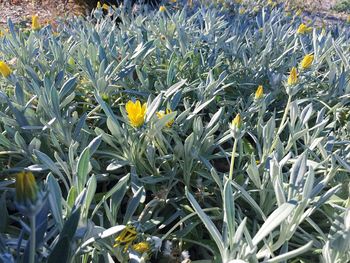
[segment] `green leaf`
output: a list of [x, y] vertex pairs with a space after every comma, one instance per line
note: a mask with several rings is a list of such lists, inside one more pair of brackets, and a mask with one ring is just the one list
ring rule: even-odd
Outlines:
[[90, 149], [87, 147], [86, 147], [81, 154], [78, 160], [77, 165], [76, 172], [78, 180], [77, 191], [80, 193], [85, 185], [86, 181], [87, 181], [87, 177], [91, 169], [90, 160]]
[[57, 181], [52, 175], [51, 173], [47, 176], [47, 181], [49, 193], [48, 198], [49, 196], [50, 209], [51, 207], [52, 214], [55, 220], [58, 225], [59, 230], [62, 230], [63, 226], [62, 205], [62, 195], [60, 187]]
[[232, 188], [230, 181], [226, 181], [226, 182], [224, 186], [224, 194], [223, 198], [224, 204], [223, 206], [224, 210], [224, 228], [227, 228], [227, 233], [225, 230], [224, 234], [228, 233], [226, 234], [228, 235], [223, 237], [226, 242], [225, 247], [229, 247], [228, 246], [232, 248], [233, 246], [234, 239], [233, 239], [235, 232], [235, 207]]
[[257, 246], [258, 243], [268, 235], [278, 226], [292, 213], [294, 209], [297, 205], [297, 204], [298, 203], [289, 201], [289, 202], [283, 204], [279, 207], [268, 217], [255, 236], [254, 235], [253, 242], [254, 246]]
[[128, 203], [125, 214], [124, 215], [123, 224], [127, 224], [130, 219], [131, 221], [131, 218], [139, 205], [142, 197], [143, 197], [144, 193], [144, 189], [142, 185], [134, 195], [129, 203]]
[[211, 220], [204, 212], [198, 203], [193, 196], [188, 190], [186, 186], [185, 190], [186, 196], [190, 202], [192, 206], [207, 229], [214, 240], [220, 252], [222, 259], [223, 260], [224, 260], [225, 254], [225, 248], [224, 246], [222, 237], [215, 225]]

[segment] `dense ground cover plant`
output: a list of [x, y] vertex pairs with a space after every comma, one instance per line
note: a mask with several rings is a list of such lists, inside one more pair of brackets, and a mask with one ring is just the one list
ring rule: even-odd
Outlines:
[[32, 30], [19, 30], [8, 20], [8, 32], [3, 32], [0, 41], [0, 166], [1, 179], [0, 261], [5, 262], [190, 262], [294, 262], [349, 262], [350, 217], [349, 200], [350, 145], [349, 140], [349, 44], [347, 28], [340, 27], [330, 30], [303, 23], [296, 14], [286, 15], [281, 7], [272, 2], [253, 8], [237, 2], [182, 2], [171, 1], [154, 10], [140, 8], [128, 14], [123, 8], [99, 7], [87, 18], [75, 18], [59, 23], [57, 31], [49, 25], [42, 27], [34, 17]]

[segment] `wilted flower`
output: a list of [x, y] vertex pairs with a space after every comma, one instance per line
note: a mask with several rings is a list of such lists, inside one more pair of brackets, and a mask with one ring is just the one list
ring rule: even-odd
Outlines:
[[301, 68], [304, 69], [305, 69], [309, 68], [312, 64], [314, 59], [314, 55], [312, 54], [307, 54], [303, 59], [300, 64]]
[[41, 26], [40, 27], [39, 19], [38, 15], [33, 15], [32, 18], [32, 30], [39, 30]]
[[37, 198], [38, 188], [34, 177], [32, 173], [30, 172], [21, 172], [16, 175], [16, 201], [19, 203], [31, 202], [35, 202]]
[[165, 12], [166, 11], [166, 7], [162, 5], [162, 6], [159, 7], [159, 11], [161, 12]]
[[191, 262], [187, 260], [191, 259], [190, 258], [190, 255], [188, 251], [186, 250], [185, 250], [181, 252], [181, 258], [182, 262]]
[[12, 72], [8, 65], [3, 61], [0, 61], [0, 72], [4, 77], [8, 77]]
[[[165, 112], [164, 111], [160, 111], [156, 113], [158, 118], [161, 119], [165, 116], [173, 112], [172, 111], [172, 110], [168, 108], [167, 108]], [[169, 129], [171, 127], [174, 122], [174, 120], [171, 120], [167, 122], [166, 125]]]
[[134, 102], [130, 100], [130, 101], [127, 102], [125, 108], [128, 115], [128, 120], [129, 118], [130, 123], [133, 127], [137, 128], [143, 125], [145, 120], [146, 113], [147, 107], [145, 102], [141, 107], [141, 104], [139, 100], [136, 100], [136, 102]]
[[172, 254], [173, 246], [171, 241], [167, 240], [164, 245], [163, 251], [163, 255], [168, 256], [170, 256]]
[[288, 78], [288, 85], [295, 85], [298, 81], [298, 75], [296, 67], [293, 67], [290, 72], [290, 74]]
[[148, 242], [144, 241], [142, 242], [137, 243], [133, 245], [132, 244], [132, 249], [137, 252], [141, 254], [149, 251], [150, 249], [150, 244]]
[[299, 34], [303, 34], [308, 33], [312, 31], [312, 27], [310, 27], [306, 26], [303, 22], [302, 24], [300, 24], [297, 30], [298, 35]]
[[263, 86], [261, 85], [259, 85], [255, 93], [255, 95], [254, 99], [257, 100], [261, 99], [262, 98], [264, 94], [263, 91]]
[[118, 236], [115, 240], [114, 248], [115, 247], [122, 246], [124, 246], [124, 252], [126, 252], [131, 245], [134, 240], [135, 240], [137, 236], [137, 232], [134, 226], [126, 226], [123, 230]]

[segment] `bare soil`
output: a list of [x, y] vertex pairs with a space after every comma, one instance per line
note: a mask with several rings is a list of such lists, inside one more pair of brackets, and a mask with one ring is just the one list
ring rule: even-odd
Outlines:
[[[31, 15], [38, 14], [42, 23], [53, 20], [57, 17], [65, 17], [70, 15], [85, 14], [86, 10], [84, 4], [84, 0], [0, 0], [0, 27], [5, 25], [8, 17], [15, 23], [21, 22], [30, 25]], [[330, 23], [348, 19], [348, 14], [338, 13], [332, 10], [332, 7], [336, 4], [337, 0], [279, 0], [285, 2], [287, 6], [300, 8], [305, 11], [308, 15], [307, 17], [316, 15], [316, 19], [320, 22], [325, 22]], [[80, 5], [75, 3], [80, 2]]]
[[85, 12], [84, 7], [80, 5], [74, 4], [73, 1], [59, 0], [0, 0], [0, 25], [3, 25], [7, 23], [7, 19], [11, 18], [12, 22], [16, 23], [20, 22], [30, 24], [32, 14], [33, 15], [38, 14], [40, 18], [41, 23], [49, 22], [58, 17], [63, 17], [74, 14], [81, 14]]

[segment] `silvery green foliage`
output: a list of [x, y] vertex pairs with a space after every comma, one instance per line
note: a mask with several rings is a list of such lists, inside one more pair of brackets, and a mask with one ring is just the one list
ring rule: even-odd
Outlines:
[[[301, 18], [285, 16], [280, 8], [263, 7], [256, 13], [248, 11], [244, 14], [238, 14], [239, 5], [200, 5], [195, 2], [192, 8], [179, 3], [167, 6], [166, 12], [140, 10], [131, 16], [122, 9], [109, 10], [109, 16], [97, 9], [86, 19], [76, 17], [59, 24], [59, 37], [53, 34], [50, 25], [38, 31], [21, 31], [8, 21], [9, 33], [0, 40], [0, 60], [12, 61], [13, 74], [7, 79], [0, 77], [0, 171], [4, 179], [0, 182], [2, 216], [0, 220], [0, 261], [28, 260], [28, 238], [32, 233], [26, 217], [13, 208], [15, 174], [25, 169], [33, 171], [46, 199], [36, 217], [36, 258], [38, 262], [128, 262], [130, 258], [137, 262], [148, 260], [177, 260], [175, 250], [189, 250], [191, 259], [213, 260], [217, 262], [284, 262], [293, 258], [306, 261], [349, 262], [349, 183], [350, 163], [349, 124], [349, 43], [347, 30], [339, 25], [338, 33], [314, 28], [310, 35], [296, 35]], [[125, 252], [123, 245], [113, 249], [114, 240], [130, 223], [138, 230], [137, 241], [149, 240], [152, 247], [152, 258], [137, 253], [131, 249]], [[145, 124], [137, 130], [129, 125], [125, 104], [129, 99], [148, 103]], [[227, 180], [233, 141], [228, 125], [237, 113], [241, 113], [245, 135], [237, 141], [233, 180]], [[306, 53], [314, 53], [315, 59], [310, 69], [299, 72], [299, 82], [293, 91], [294, 95], [288, 99], [286, 81], [291, 67], [296, 66]], [[254, 93], [258, 85], [264, 85], [264, 97], [258, 101], [254, 100]], [[158, 119], [156, 112], [171, 109], [172, 113]], [[166, 241], [174, 243], [174, 251], [164, 252]]]

